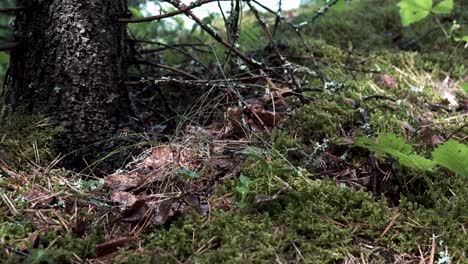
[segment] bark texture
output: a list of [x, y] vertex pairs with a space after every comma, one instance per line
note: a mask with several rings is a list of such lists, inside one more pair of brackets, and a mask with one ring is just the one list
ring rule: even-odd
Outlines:
[[6, 100], [13, 111], [24, 110], [28, 113], [41, 113], [62, 126], [65, 131], [56, 141], [57, 148], [64, 154], [68, 154], [66, 159], [72, 167], [80, 167], [84, 157], [93, 158], [105, 147], [112, 147], [108, 139], [116, 135], [120, 123], [128, 114], [127, 95], [124, 84], [126, 77], [126, 26], [117, 22], [117, 18], [124, 17], [127, 11], [127, 4], [125, 0], [19, 0], [17, 5], [32, 7], [17, 15], [15, 26], [15, 37], [21, 46], [12, 54], [11, 77], [7, 83], [8, 94]]

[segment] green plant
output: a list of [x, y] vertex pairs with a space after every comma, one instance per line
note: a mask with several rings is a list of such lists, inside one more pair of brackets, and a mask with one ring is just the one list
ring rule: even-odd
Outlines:
[[375, 141], [366, 137], [357, 138], [355, 145], [362, 147], [381, 155], [388, 155], [398, 160], [400, 164], [406, 167], [424, 170], [432, 170], [435, 164], [448, 169], [464, 177], [468, 177], [468, 166], [466, 162], [468, 159], [468, 146], [460, 143], [454, 140], [450, 140], [436, 148], [432, 153], [432, 160], [424, 158], [424, 157], [414, 153], [413, 147], [405, 142], [404, 138], [398, 138], [395, 134], [389, 133], [381, 133]]
[[254, 193], [255, 195], [256, 191], [251, 187], [258, 181], [256, 180], [252, 180], [246, 176], [241, 174], [239, 180], [240, 181], [240, 185], [236, 186], [236, 191], [240, 194], [241, 198], [240, 197], [240, 202], [237, 203], [240, 208], [244, 208], [248, 207], [249, 203], [247, 202], [247, 198], [249, 194]]
[[407, 26], [411, 24], [419, 21], [427, 17], [430, 13], [439, 14], [446, 14], [450, 13], [453, 9], [453, 0], [445, 0], [441, 2], [437, 5], [433, 6], [433, 0], [401, 0], [397, 5], [399, 6], [401, 19], [403, 26]]
[[178, 171], [179, 175], [183, 176], [186, 180], [191, 181], [189, 180], [200, 178], [200, 175], [197, 173], [187, 168], [183, 168], [179, 170]]
[[[450, 14], [454, 8], [454, 0], [444, 0], [440, 2], [434, 7], [433, 0], [402, 0], [397, 4], [400, 9], [400, 15], [403, 26], [408, 26], [425, 18], [431, 13], [436, 14]], [[454, 22], [447, 37], [449, 38], [453, 37], [454, 40], [458, 42], [468, 42], [468, 36], [456, 37], [452, 33], [460, 28], [460, 25]]]
[[439, 165], [448, 169], [458, 174], [463, 176], [468, 177], [468, 147], [454, 140], [448, 140], [445, 144], [441, 145], [435, 149], [432, 153], [433, 160], [435, 164]]
[[362, 137], [357, 140], [356, 143], [357, 146], [363, 147], [368, 149], [379, 154], [385, 154], [393, 157], [397, 159], [403, 166], [425, 170], [431, 170], [433, 166], [433, 162], [425, 158], [414, 153], [413, 147], [405, 142], [404, 138], [399, 138], [395, 135], [391, 133], [381, 133], [377, 139], [377, 142], [370, 139], [366, 137]]

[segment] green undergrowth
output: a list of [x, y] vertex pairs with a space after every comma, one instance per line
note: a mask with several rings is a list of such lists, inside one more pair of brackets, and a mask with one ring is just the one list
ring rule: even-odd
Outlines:
[[[104, 240], [103, 235], [98, 233], [98, 229], [89, 232], [86, 237], [79, 237], [71, 232], [57, 231], [44, 229], [40, 230], [23, 221], [9, 223], [4, 221], [0, 226], [0, 241], [4, 250], [0, 252], [0, 256], [3, 260], [2, 263], [72, 263], [73, 259], [78, 260], [75, 256], [83, 259], [95, 257], [95, 244]], [[6, 255], [4, 251], [10, 247], [29, 255], [23, 256], [20, 254], [10, 254]]]
[[1, 159], [4, 163], [19, 169], [25, 168], [24, 162], [29, 161], [41, 162], [42, 164], [46, 165], [56, 157], [53, 147], [54, 137], [63, 131], [61, 128], [50, 124], [48, 120], [42, 116], [36, 115], [27, 115], [15, 113], [8, 118], [0, 128], [0, 155]]
[[[445, 190], [441, 190], [431, 206], [425, 206], [403, 199], [399, 211], [401, 215], [384, 237], [380, 237], [390, 220], [399, 212], [388, 207], [384, 199], [375, 199], [368, 193], [350, 188], [344, 185], [339, 186], [328, 180], [306, 181], [302, 179], [296, 179], [289, 189], [266, 203], [249, 209], [224, 211], [214, 209], [208, 219], [195, 214], [175, 222], [168, 228], [156, 229], [146, 235], [144, 239], [145, 248], [150, 249], [160, 248], [159, 254], [149, 257], [139, 257], [128, 252], [120, 255], [118, 263], [138, 263], [150, 259], [166, 263], [175, 263], [175, 259], [192, 263], [260, 263], [305, 261], [307, 263], [333, 263], [346, 260], [351, 256], [362, 256], [369, 261], [390, 263], [396, 261], [391, 252], [416, 252], [418, 245], [426, 249], [431, 243], [432, 234], [437, 236], [437, 242], [442, 245], [439, 251], [447, 250], [454, 260], [459, 259], [468, 246], [460, 225], [467, 223], [467, 209], [464, 201], [467, 193], [466, 187], [460, 186], [452, 190], [454, 195], [448, 198], [442, 194]], [[371, 247], [362, 247], [366, 243]]]
[[[376, 155], [381, 181], [379, 193], [374, 197], [361, 179], [370, 177], [369, 151], [355, 145], [356, 139], [365, 136], [369, 127], [376, 137], [383, 132], [395, 134], [414, 147], [414, 153], [428, 158], [434, 149], [428, 136], [447, 137], [466, 122], [457, 112], [429, 108], [429, 104], [440, 104], [443, 98], [439, 83], [448, 77], [453, 82], [458, 82], [467, 75], [465, 49], [445, 38], [440, 29], [419, 41], [418, 53], [398, 47], [439, 25], [434, 21], [420, 22], [408, 28], [401, 28], [396, 1], [376, 1], [371, 7], [368, 1], [353, 1], [353, 8], [347, 11], [332, 11], [306, 28], [304, 35], [316, 58], [317, 65], [310, 59], [303, 44], [286, 29], [277, 37], [288, 45], [283, 52], [290, 62], [306, 67], [298, 69], [301, 80], [309, 87], [324, 85], [316, 76], [318, 69], [329, 78], [324, 92], [305, 92], [309, 103], [297, 108], [291, 107], [285, 125], [255, 138], [263, 143], [236, 153], [245, 157], [240, 176], [219, 181], [211, 201], [218, 199], [232, 199], [232, 207], [225, 210], [213, 207], [207, 217], [195, 213], [180, 217], [162, 227], [150, 227], [140, 235], [138, 243], [129, 243], [113, 260], [117, 263], [292, 263], [330, 263], [351, 262], [358, 258], [370, 263], [393, 263], [404, 254], [419, 256], [421, 250], [427, 257], [435, 240], [436, 260], [448, 255], [454, 263], [466, 261], [463, 256], [468, 250], [466, 227], [468, 223], [468, 180], [442, 168], [427, 171], [404, 167], [393, 157]], [[32, 239], [32, 234], [41, 230], [19, 214], [14, 217], [1, 216], [0, 233], [1, 243], [27, 250], [32, 255], [26, 258], [0, 251], [0, 256], [13, 264], [23, 260], [32, 263], [68, 263], [76, 256], [84, 259], [95, 257], [95, 245], [108, 240], [101, 232], [108, 227], [101, 223], [90, 227], [90, 231], [82, 238], [73, 231], [44, 231], [39, 242]], [[0, 129], [0, 155], [5, 162], [21, 169], [21, 163], [28, 159], [35, 160], [35, 143], [42, 161], [52, 160], [55, 154], [50, 150], [53, 136], [61, 130], [53, 127], [39, 117], [17, 116]], [[437, 124], [415, 134], [408, 131], [408, 127], [419, 128], [425, 118]], [[251, 29], [255, 49], [265, 45], [255, 34], [261, 34], [261, 29]], [[393, 85], [386, 85], [378, 80], [383, 74], [395, 79]], [[299, 10], [298, 23], [310, 17], [310, 10]], [[392, 100], [364, 100], [365, 96], [384, 95]], [[467, 98], [460, 89], [451, 88], [459, 100]], [[454, 16], [466, 19], [466, 11], [456, 10]], [[68, 187], [51, 184], [55, 192], [63, 191]], [[218, 58], [222, 64], [224, 50], [216, 49]], [[14, 200], [19, 210], [25, 209], [19, 200]], [[142, 248], [154, 254], [139, 254]], [[362, 111], [366, 111], [367, 125], [363, 120]], [[240, 42], [248, 42], [250, 36], [244, 36]], [[87, 220], [97, 217], [90, 212]], [[249, 45], [241, 43], [242, 50]], [[1, 200], [2, 210], [6, 207]]]

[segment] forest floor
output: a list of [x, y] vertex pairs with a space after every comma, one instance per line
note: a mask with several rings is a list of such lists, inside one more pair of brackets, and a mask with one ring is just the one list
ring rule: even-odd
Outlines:
[[[411, 41], [434, 24], [422, 24], [402, 37], [401, 42], [383, 37], [387, 32], [398, 32], [398, 18], [391, 7], [385, 6], [374, 12], [367, 12], [364, 4], [353, 11], [366, 17], [332, 12], [318, 21], [313, 30], [305, 32], [307, 42], [315, 57], [310, 57], [304, 44], [283, 27], [281, 52], [296, 71], [298, 80], [303, 84], [301, 93], [276, 79], [239, 84], [237, 79], [214, 87], [224, 92], [221, 97], [211, 89], [186, 112], [176, 118], [177, 123], [172, 135], [160, 138], [149, 133], [139, 134], [140, 143], [120, 149], [116, 153], [135, 148], [140, 149], [119, 171], [101, 178], [88, 171], [79, 174], [56, 166], [58, 161], [50, 145], [60, 128], [49, 125], [46, 119], [35, 116], [18, 116], [0, 130], [0, 257], [7, 263], [242, 263], [467, 263], [468, 231], [468, 149], [467, 49], [446, 38], [441, 31], [418, 41]], [[454, 162], [452, 167], [425, 165], [437, 159], [436, 150]], [[271, 59], [264, 62], [273, 65], [279, 61], [271, 49], [263, 49], [252, 55]], [[231, 106], [222, 108], [227, 98], [237, 98]], [[217, 115], [210, 123], [194, 121]], [[328, 76], [324, 85], [318, 75]]]

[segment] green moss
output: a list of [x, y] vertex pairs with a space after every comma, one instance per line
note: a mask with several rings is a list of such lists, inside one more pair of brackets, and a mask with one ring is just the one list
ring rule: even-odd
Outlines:
[[[148, 239], [147, 248], [161, 247], [181, 261], [186, 261], [206, 263], [237, 263], [241, 262], [256, 263], [270, 263], [276, 260], [286, 262], [300, 257], [298, 251], [307, 262], [330, 263], [347, 258], [347, 253], [360, 253], [361, 249], [354, 241], [353, 236], [367, 238], [376, 238], [380, 234], [380, 230], [389, 219], [389, 211], [386, 207], [384, 202], [375, 202], [371, 196], [361, 191], [356, 191], [346, 188], [339, 187], [328, 181], [320, 181], [306, 182], [299, 179], [294, 186], [295, 191], [289, 191], [253, 213], [230, 211], [226, 212], [218, 210], [212, 212], [209, 223], [205, 218], [194, 215], [179, 221], [166, 230], [162, 229], [155, 230]], [[158, 261], [172, 261], [168, 254], [160, 254]]]
[[21, 169], [26, 160], [36, 160], [35, 156], [36, 154], [35, 145], [37, 148], [37, 153], [43, 164], [47, 164], [56, 157], [56, 153], [53, 152], [54, 136], [62, 132], [61, 128], [48, 123], [48, 120], [41, 116], [35, 115], [24, 115], [17, 113], [11, 115], [5, 123], [0, 129], [0, 136], [2, 139], [0, 142], [0, 156], [2, 161]]
[[307, 142], [320, 141], [324, 138], [332, 139], [340, 136], [342, 131], [353, 127], [355, 116], [355, 110], [350, 106], [345, 104], [343, 99], [339, 96], [330, 96], [330, 100], [323, 100], [323, 96], [321, 99], [317, 100], [312, 103], [301, 108], [293, 115], [291, 123], [291, 129], [296, 132]]
[[0, 225], [0, 239], [1, 243], [6, 244], [16, 243], [16, 240], [25, 238], [26, 237], [32, 232], [32, 226], [28, 224], [20, 223], [14, 223], [2, 222]]
[[[48, 232], [43, 241], [47, 241], [44, 247], [46, 249], [36, 249], [32, 251], [33, 253], [29, 260], [37, 256], [37, 252], [40, 251], [41, 255], [44, 255], [44, 259], [48, 259], [54, 263], [71, 263], [75, 255], [83, 259], [90, 258], [95, 256], [95, 245], [99, 242], [104, 240], [103, 236], [99, 234], [100, 230], [94, 230], [84, 238], [80, 238], [70, 232], [62, 234], [59, 232]], [[54, 244], [46, 245], [51, 242], [54, 241]]]
[[395, 227], [388, 236], [388, 243], [392, 243], [399, 251], [405, 252], [418, 250], [416, 245], [430, 245], [433, 234], [437, 237], [438, 245], [442, 240], [449, 250], [450, 254], [454, 254], [454, 259], [460, 258], [468, 249], [468, 242], [466, 239], [466, 235], [463, 230], [468, 224], [468, 206], [466, 202], [468, 198], [468, 181], [462, 177], [454, 177], [448, 178], [442, 175], [433, 175], [429, 186], [421, 196], [417, 197], [402, 198], [399, 207], [403, 216], [401, 220], [397, 222]]

